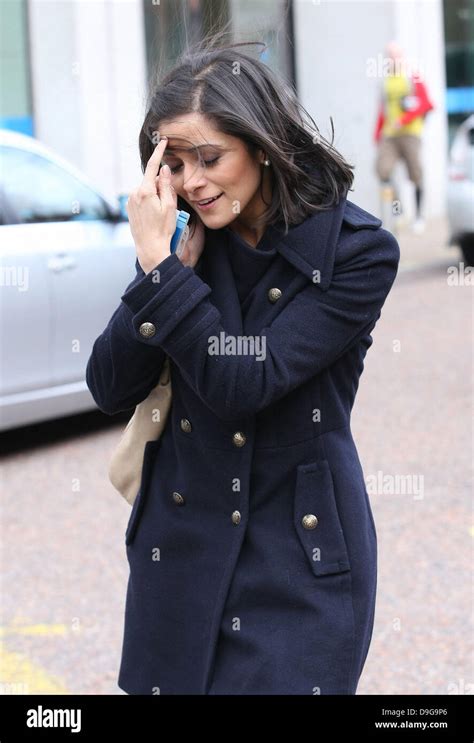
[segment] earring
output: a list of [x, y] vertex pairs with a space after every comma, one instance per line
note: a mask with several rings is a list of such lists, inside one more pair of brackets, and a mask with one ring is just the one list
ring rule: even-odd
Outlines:
[[270, 161], [268, 158], [264, 160], [264, 164], [265, 166], [269, 166], [270, 165]]

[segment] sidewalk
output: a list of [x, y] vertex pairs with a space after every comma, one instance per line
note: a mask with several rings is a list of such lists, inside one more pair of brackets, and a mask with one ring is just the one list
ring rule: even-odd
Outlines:
[[426, 221], [426, 227], [424, 233], [418, 235], [413, 233], [409, 223], [402, 224], [391, 230], [399, 243], [401, 253], [399, 273], [403, 273], [428, 267], [439, 267], [459, 264], [463, 259], [460, 249], [457, 245], [449, 245], [449, 227], [446, 217], [436, 217]]

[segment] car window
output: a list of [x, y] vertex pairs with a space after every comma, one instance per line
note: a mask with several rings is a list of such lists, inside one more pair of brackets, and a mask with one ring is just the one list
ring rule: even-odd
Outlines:
[[[50, 160], [37, 154], [14, 147], [2, 146], [0, 150], [0, 187], [4, 197], [0, 204], [0, 223], [5, 224], [62, 221], [96, 220], [109, 218], [110, 213], [106, 203], [102, 197], [72, 175]], [[8, 205], [8, 209], [2, 208], [2, 204]]]

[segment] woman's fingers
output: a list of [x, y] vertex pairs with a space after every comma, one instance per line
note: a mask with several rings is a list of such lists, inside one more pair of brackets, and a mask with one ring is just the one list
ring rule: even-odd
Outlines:
[[137, 250], [137, 254], [141, 265], [156, 265], [156, 257], [165, 253], [164, 246], [168, 247], [176, 228], [176, 206], [177, 196], [171, 186], [171, 177], [167, 168], [162, 168], [159, 176], [158, 172], [163, 153], [166, 147], [167, 138], [162, 138], [147, 163], [142, 181], [139, 187], [131, 192], [127, 204], [127, 209], [130, 227]]
[[161, 169], [160, 174], [155, 180], [158, 185], [159, 197], [163, 204], [168, 205], [176, 205], [177, 197], [175, 190], [171, 185], [171, 176], [168, 164], [164, 165]]
[[167, 138], [163, 138], [157, 145], [146, 166], [141, 186], [141, 188], [145, 191], [156, 193], [155, 179], [157, 176], [159, 170], [162, 157], [167, 144]]

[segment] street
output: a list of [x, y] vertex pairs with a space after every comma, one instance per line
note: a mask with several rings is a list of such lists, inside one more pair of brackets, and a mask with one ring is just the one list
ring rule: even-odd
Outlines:
[[[449, 284], [447, 268], [460, 262], [457, 248], [431, 249], [431, 234], [404, 248], [401, 268], [373, 335], [374, 343], [368, 352], [352, 418], [352, 429], [361, 459], [378, 534], [379, 564], [376, 621], [371, 646], [357, 694], [472, 694], [470, 603], [473, 527], [471, 522], [473, 383], [473, 297], [470, 283]], [[122, 626], [128, 570], [124, 534], [131, 509], [107, 480], [107, 462], [128, 417], [112, 420], [96, 412], [2, 434], [3, 457], [2, 553], [2, 693], [122, 694], [116, 683], [121, 652]]]

